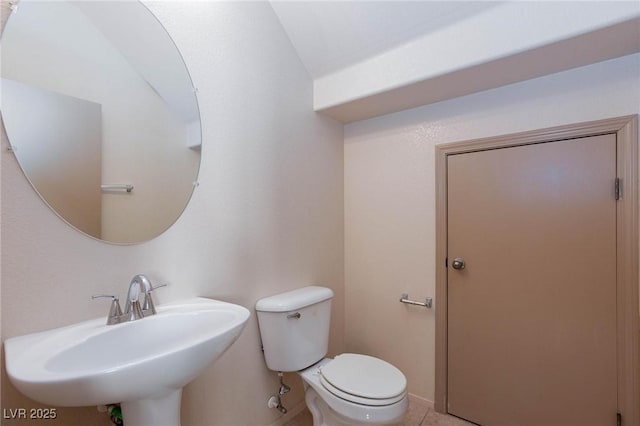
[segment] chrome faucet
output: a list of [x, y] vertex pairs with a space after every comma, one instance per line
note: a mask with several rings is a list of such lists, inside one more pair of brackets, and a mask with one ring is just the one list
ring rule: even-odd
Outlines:
[[[112, 303], [107, 320], [107, 325], [111, 325], [125, 322], [138, 320], [151, 315], [155, 315], [156, 311], [151, 292], [157, 288], [167, 286], [167, 284], [162, 284], [154, 287], [145, 275], [138, 274], [133, 277], [129, 286], [124, 313], [123, 314], [119, 304], [118, 296], [100, 294], [92, 296], [93, 299], [101, 297], [108, 297], [112, 298]], [[145, 295], [141, 307], [140, 298], [142, 293]]]
[[128, 291], [124, 314], [126, 317], [126, 321], [131, 321], [145, 318], [140, 304], [140, 292], [145, 292], [145, 299], [152, 288], [149, 280], [143, 275], [136, 275], [131, 280]]

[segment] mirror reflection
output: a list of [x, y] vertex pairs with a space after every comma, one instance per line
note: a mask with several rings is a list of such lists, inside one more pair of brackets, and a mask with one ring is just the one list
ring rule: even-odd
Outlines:
[[43, 199], [54, 211], [75, 228], [93, 237], [115, 243], [132, 243], [146, 241], [160, 234], [177, 220], [191, 197], [200, 162], [201, 131], [197, 102], [189, 74], [177, 48], [162, 26], [143, 4], [132, 1], [49, 1], [21, 0], [12, 12], [4, 31], [2, 41], [2, 117], [13, 152], [26, 176]]

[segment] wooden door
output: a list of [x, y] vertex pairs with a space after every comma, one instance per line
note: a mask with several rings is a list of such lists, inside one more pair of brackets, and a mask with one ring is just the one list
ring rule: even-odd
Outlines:
[[[599, 136], [449, 155], [447, 162], [447, 363], [447, 409], [449, 413], [485, 426], [615, 426], [617, 405], [616, 326], [616, 203], [614, 193], [616, 170], [616, 135]], [[453, 269], [455, 258], [464, 258], [465, 269]]]

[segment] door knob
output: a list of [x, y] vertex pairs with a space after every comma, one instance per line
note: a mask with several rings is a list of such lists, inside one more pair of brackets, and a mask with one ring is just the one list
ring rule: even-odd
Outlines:
[[452, 263], [452, 267], [457, 270], [461, 270], [465, 268], [465, 262], [463, 258], [455, 258]]

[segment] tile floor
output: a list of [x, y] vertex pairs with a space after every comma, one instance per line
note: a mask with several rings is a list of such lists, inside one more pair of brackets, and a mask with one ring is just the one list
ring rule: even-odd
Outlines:
[[[411, 396], [409, 402], [409, 408], [403, 426], [473, 426], [473, 424], [452, 416], [436, 413], [431, 403]], [[312, 426], [312, 417], [310, 412], [305, 408], [302, 412], [282, 426]]]

